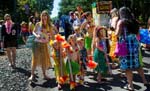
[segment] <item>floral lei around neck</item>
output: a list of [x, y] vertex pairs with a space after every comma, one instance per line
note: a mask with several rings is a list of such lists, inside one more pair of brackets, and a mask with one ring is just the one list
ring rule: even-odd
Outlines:
[[42, 22], [39, 22], [39, 26], [42, 28], [45, 28], [46, 30], [46, 32], [50, 32], [51, 30], [51, 25], [47, 24], [46, 25], [45, 27]]
[[9, 28], [8, 30], [8, 22], [5, 23], [6, 29], [6, 31], [9, 35], [11, 33], [11, 29], [13, 24], [13, 22], [10, 23]]

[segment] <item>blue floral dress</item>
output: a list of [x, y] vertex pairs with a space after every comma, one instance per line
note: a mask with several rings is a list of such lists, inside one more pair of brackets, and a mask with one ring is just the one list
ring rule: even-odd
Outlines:
[[[120, 61], [120, 68], [123, 70], [127, 70], [128, 69], [133, 70], [140, 67], [139, 56], [139, 46], [140, 48], [139, 42], [136, 37], [136, 34], [128, 34], [127, 32], [126, 38], [125, 38], [127, 46], [128, 52], [127, 56], [121, 57], [119, 57]], [[120, 40], [123, 38], [118, 39]]]

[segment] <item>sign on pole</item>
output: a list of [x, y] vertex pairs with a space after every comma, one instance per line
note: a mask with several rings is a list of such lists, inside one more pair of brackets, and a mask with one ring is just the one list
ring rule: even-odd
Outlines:
[[112, 1], [99, 1], [101, 2], [97, 2], [97, 13], [100, 14], [109, 14], [111, 9], [112, 9]]

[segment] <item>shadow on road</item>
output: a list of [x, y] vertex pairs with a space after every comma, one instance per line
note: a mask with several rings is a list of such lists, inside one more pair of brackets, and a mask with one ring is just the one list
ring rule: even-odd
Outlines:
[[49, 80], [48, 80], [41, 84], [36, 84], [38, 83], [32, 82], [30, 83], [30, 87], [31, 85], [33, 89], [34, 88], [37, 86], [45, 88], [53, 88], [57, 86], [56, 80], [54, 78]]
[[31, 74], [32, 73], [22, 68], [16, 67], [12, 72], [12, 73], [16, 73], [17, 72], [22, 73], [26, 76], [29, 77]]

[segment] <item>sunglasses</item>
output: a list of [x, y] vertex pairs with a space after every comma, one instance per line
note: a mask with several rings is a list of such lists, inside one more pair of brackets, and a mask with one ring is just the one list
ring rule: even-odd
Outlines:
[[10, 20], [10, 18], [5, 19], [8, 20]]

